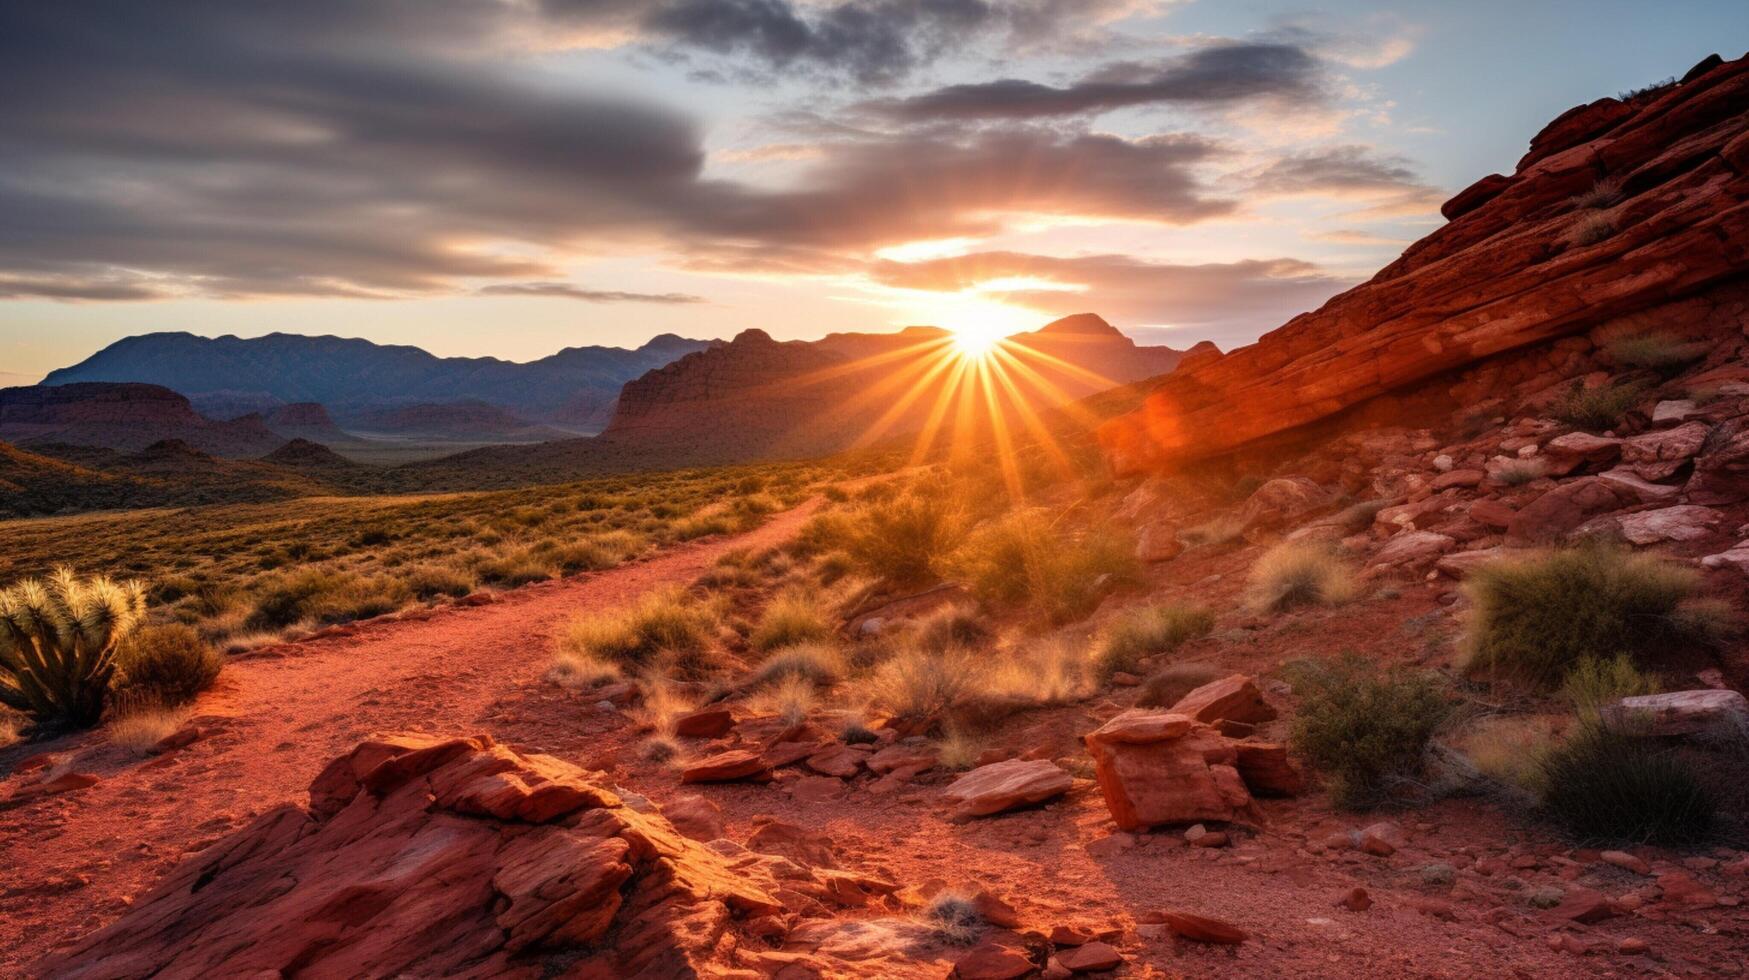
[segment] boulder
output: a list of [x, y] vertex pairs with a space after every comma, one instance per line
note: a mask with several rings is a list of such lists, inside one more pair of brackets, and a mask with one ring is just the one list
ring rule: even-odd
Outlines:
[[1165, 824], [1254, 819], [1254, 804], [1236, 767], [1237, 753], [1230, 742], [1213, 729], [1182, 714], [1133, 710], [1121, 713], [1084, 738], [1094, 762], [1098, 784], [1116, 824], [1125, 831]]
[[1647, 481], [1662, 481], [1674, 475], [1701, 451], [1711, 430], [1705, 422], [1694, 421], [1666, 430], [1653, 431], [1624, 441], [1622, 445], [1622, 461], [1624, 466]]
[[1306, 783], [1304, 773], [1290, 760], [1285, 744], [1238, 741], [1232, 744], [1237, 754], [1236, 767], [1247, 788], [1256, 796], [1295, 796], [1304, 791]]
[[1677, 736], [1725, 732], [1749, 733], [1749, 703], [1742, 694], [1733, 690], [1697, 689], [1624, 698], [1604, 708], [1602, 714], [1605, 721], [1648, 736]]
[[1136, 557], [1141, 561], [1151, 563], [1167, 561], [1175, 557], [1183, 551], [1183, 545], [1178, 537], [1176, 524], [1166, 521], [1156, 521], [1143, 527], [1137, 537]]
[[759, 753], [746, 750], [729, 750], [698, 759], [682, 769], [682, 783], [729, 782], [743, 780], [770, 780], [769, 762]]
[[[1461, 194], [1453, 218], [1366, 281], [1223, 357], [1185, 362], [1151, 388], [1140, 409], [1104, 423], [1098, 440], [1119, 474], [1165, 472], [1188, 461], [1227, 454], [1489, 358], [1578, 335], [1605, 321], [1655, 310], [1739, 279], [1749, 270], [1749, 208], [1749, 166], [1740, 165], [1749, 128], [1749, 60], [1739, 58], [1652, 99], [1610, 100], [1569, 113], [1550, 127], [1559, 137], [1540, 137], [1515, 173]], [[1583, 244], [1573, 238], [1570, 198], [1593, 187], [1601, 175], [1620, 178], [1627, 197], [1615, 212], [1624, 216], [1610, 234]]]
[[837, 777], [842, 779], [854, 777], [863, 767], [870, 756], [869, 752], [837, 743], [809, 756], [805, 763], [808, 768], [824, 775]]
[[1433, 490], [1437, 492], [1454, 488], [1473, 488], [1479, 486], [1487, 476], [1484, 470], [1476, 469], [1454, 469], [1443, 473], [1434, 479], [1431, 485]]
[[1223, 720], [1253, 723], [1270, 721], [1278, 717], [1275, 709], [1266, 702], [1252, 677], [1241, 674], [1234, 674], [1198, 687], [1187, 693], [1168, 710], [1172, 713], [1189, 717], [1195, 721], [1210, 724]]
[[1248, 530], [1255, 528], [1278, 528], [1287, 526], [1334, 503], [1335, 497], [1316, 482], [1304, 476], [1271, 479], [1263, 484], [1248, 497], [1239, 510], [1239, 519], [1242, 527]]
[[1701, 559], [1702, 566], [1715, 569], [1732, 568], [1743, 574], [1749, 574], [1749, 541], [1742, 541], [1723, 552], [1706, 556]]
[[1671, 541], [1688, 541], [1706, 537], [1724, 517], [1721, 512], [1699, 505], [1680, 505], [1622, 515], [1615, 519], [1622, 538], [1632, 544], [1642, 546]]
[[632, 811], [593, 774], [549, 757], [517, 754], [483, 735], [465, 739], [397, 736], [365, 742], [329, 766], [311, 787], [312, 809], [282, 804], [188, 859], [112, 924], [76, 943], [34, 973], [58, 976], [510, 976], [527, 970], [526, 952], [565, 950], [568, 970], [583, 976], [695, 975], [719, 972], [718, 949], [749, 943], [785, 906], [774, 894], [798, 883], [777, 881], [768, 865], [727, 859], [678, 833], [660, 814]]
[[1386, 544], [1376, 552], [1369, 565], [1380, 568], [1394, 568], [1423, 569], [1433, 564], [1456, 545], [1456, 541], [1449, 536], [1431, 531], [1404, 531], [1387, 540]]
[[1472, 503], [1468, 512], [1470, 518], [1483, 526], [1499, 530], [1507, 528], [1517, 512], [1513, 507], [1496, 498], [1483, 498]]
[[1736, 418], [1723, 423], [1712, 433], [1712, 445], [1696, 459], [1694, 472], [1685, 488], [1692, 503], [1714, 506], [1726, 505], [1749, 500], [1749, 418]]
[[1073, 777], [1049, 760], [1012, 759], [979, 767], [959, 777], [944, 793], [955, 805], [951, 815], [955, 821], [994, 814], [1019, 807], [1041, 803], [1061, 795], [1073, 785]]
[[1507, 525], [1506, 532], [1509, 543], [1521, 544], [1550, 543], [1561, 540], [1591, 517], [1619, 510], [1638, 502], [1631, 494], [1598, 477], [1585, 477], [1562, 484], [1544, 493], [1515, 513]]
[[1686, 421], [1699, 412], [1695, 401], [1688, 399], [1676, 399], [1657, 402], [1650, 419], [1655, 426], [1675, 425]]
[[1618, 467], [1598, 474], [1596, 479], [1632, 503], [1645, 504], [1672, 504], [1682, 496], [1683, 488], [1649, 482], [1627, 467]]
[[734, 727], [735, 720], [729, 708], [705, 708], [681, 716], [674, 722], [674, 734], [683, 737], [716, 738], [724, 735]]
[[1573, 432], [1552, 439], [1543, 447], [1542, 454], [1548, 476], [1564, 476], [1583, 466], [1606, 466], [1615, 462], [1621, 455], [1622, 440], [1614, 437], [1605, 437], [1583, 432]]

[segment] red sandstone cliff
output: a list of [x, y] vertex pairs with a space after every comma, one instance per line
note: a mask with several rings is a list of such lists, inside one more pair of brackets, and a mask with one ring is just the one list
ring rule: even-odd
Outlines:
[[1510, 352], [1547, 343], [1629, 315], [1648, 313], [1685, 298], [1692, 302], [1749, 274], [1749, 58], [1726, 62], [1708, 58], [1678, 83], [1622, 101], [1610, 97], [1566, 112], [1537, 135], [1512, 176], [1490, 175], [1456, 196], [1442, 209], [1451, 222], [1421, 241], [1370, 280], [1229, 355], [1191, 357], [1149, 395], [1142, 409], [1106, 424], [1099, 436], [1118, 472], [1139, 472], [1230, 452], [1269, 436], [1335, 415], [1389, 392]]

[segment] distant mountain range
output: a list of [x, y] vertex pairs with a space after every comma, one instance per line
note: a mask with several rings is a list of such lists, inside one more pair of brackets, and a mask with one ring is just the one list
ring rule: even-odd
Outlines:
[[[599, 429], [608, 419], [620, 388], [628, 381], [687, 354], [707, 348], [712, 343], [663, 334], [635, 349], [595, 346], [569, 348], [533, 362], [517, 363], [489, 357], [462, 358], [440, 357], [412, 346], [377, 344], [366, 340], [276, 333], [257, 338], [205, 338], [181, 331], [134, 336], [116, 342], [77, 364], [50, 373], [42, 384], [61, 385], [77, 382], [135, 382], [159, 385], [187, 396], [198, 411], [218, 419], [256, 412], [269, 413], [287, 404], [318, 403], [344, 428], [381, 418], [381, 410], [478, 402], [502, 410], [515, 427], [538, 421], [576, 429]], [[472, 419], [476, 425], [484, 419], [476, 410]]]

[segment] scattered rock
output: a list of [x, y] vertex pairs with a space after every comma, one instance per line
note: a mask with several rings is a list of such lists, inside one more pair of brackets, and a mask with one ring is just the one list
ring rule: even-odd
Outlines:
[[745, 750], [728, 750], [699, 759], [682, 769], [682, 783], [724, 782], [744, 780], [766, 781], [770, 779], [768, 764], [761, 754]]
[[1169, 709], [1172, 713], [1188, 716], [1198, 722], [1213, 723], [1222, 719], [1251, 723], [1270, 721], [1277, 717], [1276, 711], [1264, 699], [1253, 678], [1242, 674], [1235, 674], [1197, 687], [1185, 695]]
[[1215, 918], [1180, 911], [1164, 910], [1158, 913], [1162, 921], [1175, 935], [1187, 940], [1212, 944], [1233, 945], [1245, 942], [1249, 937], [1248, 933], [1234, 925]]
[[1356, 886], [1345, 893], [1337, 900], [1336, 904], [1353, 912], [1360, 912], [1365, 911], [1371, 907], [1372, 901], [1366, 889], [1362, 887]]
[[868, 752], [846, 745], [833, 745], [808, 757], [805, 762], [807, 767], [820, 774], [845, 779], [855, 776], [863, 768], [865, 761], [871, 756]]
[[1644, 860], [1628, 852], [1615, 850], [1601, 852], [1600, 859], [1604, 862], [1640, 875], [1650, 875], [1650, 866]]
[[1454, 538], [1432, 531], [1404, 531], [1387, 540], [1386, 544], [1373, 556], [1370, 566], [1383, 568], [1400, 567], [1412, 569], [1424, 568], [1432, 565], [1442, 556], [1457, 544]]
[[1074, 782], [1071, 775], [1050, 761], [1014, 759], [979, 767], [960, 777], [946, 789], [945, 796], [955, 804], [951, 819], [962, 820], [999, 813], [1017, 807], [1039, 803], [1056, 797], [1067, 791]]
[[1621, 914], [1614, 902], [1600, 893], [1589, 889], [1580, 888], [1569, 891], [1558, 905], [1554, 907], [1552, 914], [1560, 918], [1584, 924], [1592, 924]]
[[1616, 519], [1622, 538], [1630, 543], [1642, 546], [1669, 541], [1688, 541], [1706, 537], [1725, 516], [1720, 512], [1707, 507], [1695, 505], [1679, 505], [1623, 515]]
[[1734, 690], [1698, 689], [1624, 698], [1604, 708], [1602, 714], [1604, 721], [1652, 736], [1676, 736], [1702, 734], [1715, 731], [1749, 731], [1749, 700]]
[[716, 738], [725, 735], [735, 726], [735, 719], [728, 708], [705, 708], [682, 716], [674, 722], [674, 734], [681, 737]]
[[989, 942], [975, 948], [964, 954], [955, 962], [953, 976], [959, 980], [1010, 980], [1028, 975], [1035, 970], [1035, 964], [1023, 951], [993, 942]]
[[1095, 941], [1057, 953], [1056, 960], [1072, 973], [1094, 972], [1115, 969], [1124, 962], [1124, 957], [1113, 947], [1103, 942]]
[[1379, 821], [1356, 832], [1354, 839], [1354, 845], [1364, 852], [1376, 856], [1387, 857], [1396, 852], [1404, 843], [1402, 829], [1393, 821]]
[[1161, 824], [1252, 819], [1253, 805], [1249, 793], [1236, 767], [1237, 753], [1229, 742], [1211, 728], [1181, 714], [1132, 710], [1121, 713], [1084, 739], [1094, 760], [1098, 782], [1112, 816], [1120, 829], [1133, 830]]
[[1707, 424], [1697, 421], [1686, 423], [1671, 429], [1651, 432], [1626, 440], [1622, 445], [1622, 464], [1645, 480], [1656, 482], [1670, 478], [1702, 449], [1711, 430]]
[[1150, 563], [1162, 562], [1174, 558], [1184, 550], [1177, 533], [1177, 527], [1169, 521], [1157, 521], [1142, 528], [1137, 537], [1136, 556], [1138, 560]]

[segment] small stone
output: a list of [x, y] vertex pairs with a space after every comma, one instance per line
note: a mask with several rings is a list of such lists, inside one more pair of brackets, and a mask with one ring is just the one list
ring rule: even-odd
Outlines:
[[1032, 961], [1023, 953], [1012, 948], [991, 942], [975, 948], [963, 955], [955, 962], [954, 976], [960, 980], [1013, 980], [1033, 972], [1035, 967]]
[[1432, 888], [1449, 888], [1456, 882], [1456, 870], [1452, 865], [1445, 863], [1433, 863], [1420, 868], [1420, 877], [1423, 885]]
[[1233, 945], [1245, 942], [1249, 937], [1248, 933], [1234, 925], [1215, 918], [1180, 911], [1162, 910], [1159, 914], [1164, 924], [1168, 926], [1175, 935], [1187, 940], [1212, 944]]
[[1373, 904], [1370, 896], [1365, 888], [1357, 886], [1351, 889], [1337, 900], [1336, 905], [1354, 912], [1366, 911]]
[[1617, 942], [1617, 952], [1623, 955], [1639, 955], [1649, 952], [1649, 945], [1646, 940], [1636, 937], [1625, 937]]
[[1403, 843], [1402, 831], [1398, 825], [1390, 821], [1380, 821], [1358, 831], [1355, 840], [1356, 846], [1366, 853], [1382, 857], [1391, 856]]
[[1124, 957], [1113, 947], [1103, 942], [1094, 941], [1059, 953], [1056, 958], [1061, 965], [1074, 973], [1090, 972], [1115, 969], [1124, 962]]
[[1617, 850], [1603, 851], [1599, 858], [1604, 862], [1640, 875], [1650, 875], [1650, 866], [1642, 859], [1627, 852]]
[[1533, 890], [1528, 894], [1526, 900], [1533, 907], [1543, 909], [1553, 909], [1561, 904], [1565, 894], [1563, 890], [1557, 887], [1549, 886], [1544, 886]]

